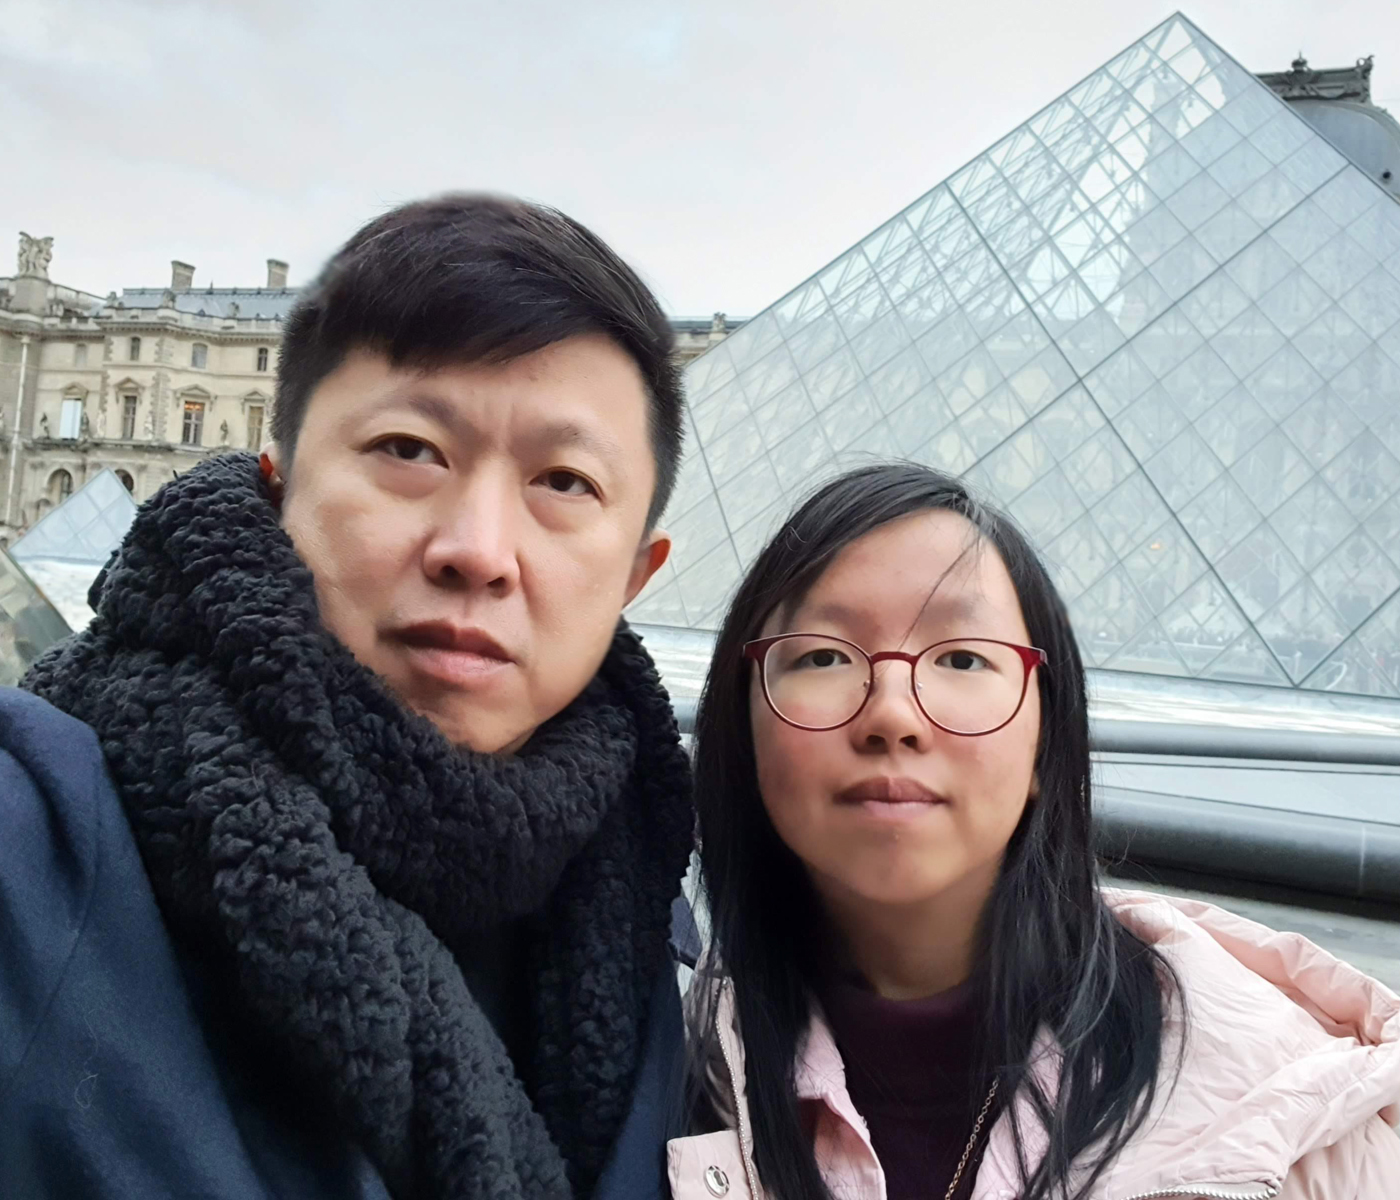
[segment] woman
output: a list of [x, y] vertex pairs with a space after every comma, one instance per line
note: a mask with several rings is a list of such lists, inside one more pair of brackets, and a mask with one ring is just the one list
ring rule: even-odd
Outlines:
[[1392, 1199], [1400, 1194], [1400, 1141], [1384, 1119], [1400, 1115], [1400, 998], [1296, 935], [1280, 935], [1202, 903], [1100, 889], [1093, 852], [1084, 672], [1064, 608], [1042, 564], [1009, 519], [976, 503], [956, 480], [914, 465], [862, 469], [830, 483], [796, 513], [760, 557], [728, 612], [697, 721], [696, 759], [703, 874], [713, 918], [712, 955], [691, 989], [692, 1038], [700, 1132], [668, 1146], [675, 1200], [704, 1197], [1144, 1200], [1148, 1197]]

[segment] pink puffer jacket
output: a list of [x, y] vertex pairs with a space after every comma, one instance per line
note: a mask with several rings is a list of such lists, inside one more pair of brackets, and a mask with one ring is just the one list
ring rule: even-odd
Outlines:
[[[1400, 997], [1298, 935], [1278, 933], [1202, 902], [1127, 891], [1104, 891], [1117, 918], [1170, 959], [1182, 979], [1190, 1021], [1183, 1065], [1174, 1087], [1164, 1087], [1148, 1122], [1094, 1186], [1092, 1200], [1400, 1200], [1400, 1002]], [[694, 987], [707, 989], [701, 1001], [718, 1003], [725, 1063], [713, 1074], [737, 1128], [673, 1141], [667, 1147], [674, 1200], [758, 1200], [743, 1085], [743, 1054], [727, 983], [697, 978]], [[885, 1180], [862, 1120], [849, 1100], [841, 1057], [819, 1012], [815, 1014], [798, 1062], [797, 1093], [815, 1118], [815, 1155], [836, 1200], [886, 1200]], [[1018, 1182], [1008, 1114], [995, 1124], [975, 1180], [974, 1200], [1016, 1200]], [[1056, 1071], [1054, 1046], [1048, 1040], [1040, 1057], [1047, 1081]], [[1177, 1020], [1169, 1020], [1167, 1058], [1174, 1061], [1181, 1031]], [[1037, 1128], [1023, 1105], [1022, 1129]]]

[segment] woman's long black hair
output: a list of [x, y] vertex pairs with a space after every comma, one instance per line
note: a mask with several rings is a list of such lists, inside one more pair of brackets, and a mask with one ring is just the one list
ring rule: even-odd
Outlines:
[[[823, 925], [804, 868], [775, 832], [759, 794], [750, 720], [750, 668], [741, 651], [778, 607], [798, 604], [843, 548], [891, 521], [920, 512], [946, 510], [964, 516], [976, 532], [978, 545], [995, 548], [1011, 576], [1032, 643], [1048, 652], [1049, 668], [1037, 671], [1042, 719], [1036, 767], [1039, 786], [1011, 839], [980, 927], [975, 973], [987, 999], [982, 1052], [987, 1078], [997, 1077], [1001, 1098], [1028, 1098], [1049, 1139], [1041, 1160], [1030, 1163], [1022, 1128], [1012, 1122], [1025, 1200], [1081, 1197], [1146, 1118], [1156, 1092], [1163, 1051], [1163, 1013], [1178, 984], [1164, 960], [1117, 921], [1100, 898], [1090, 810], [1090, 754], [1084, 670], [1065, 608], [1042, 562], [1009, 517], [976, 501], [956, 478], [910, 463], [857, 469], [825, 485], [792, 516], [763, 551], [740, 588], [723, 623], [697, 718], [695, 761], [703, 878], [719, 967], [731, 979], [744, 1046], [754, 1162], [765, 1191], [778, 1200], [817, 1200], [827, 1195], [799, 1115], [793, 1080], [797, 1050], [810, 1018], [808, 981], [815, 949], [807, 932]], [[1041, 1030], [1053, 1035], [1062, 1058], [1057, 1087], [1045, 1088], [1032, 1072], [1033, 1047]], [[698, 1053], [710, 1054], [716, 1037], [712, 1005]], [[970, 1113], [982, 1098], [969, 1096]]]

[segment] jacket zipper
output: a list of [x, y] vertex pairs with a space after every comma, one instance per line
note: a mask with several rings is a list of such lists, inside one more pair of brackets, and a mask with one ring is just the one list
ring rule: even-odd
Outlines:
[[1183, 1185], [1169, 1188], [1140, 1193], [1122, 1199], [1127, 1200], [1165, 1200], [1176, 1197], [1206, 1200], [1273, 1200], [1279, 1193], [1279, 1187], [1267, 1184], [1265, 1190], [1246, 1193], [1236, 1192], [1226, 1192], [1198, 1186]]
[[[722, 1033], [717, 1030], [721, 1051], [729, 1077], [732, 1097], [734, 1106], [741, 1160], [750, 1195], [755, 1200], [759, 1200], [759, 1193], [756, 1182], [756, 1175], [750, 1156], [744, 1109], [741, 1103], [737, 1074], [725, 1039]], [[732, 989], [731, 981], [726, 980], [723, 986], [727, 989]], [[1272, 1200], [1271, 1196], [1262, 1200]]]

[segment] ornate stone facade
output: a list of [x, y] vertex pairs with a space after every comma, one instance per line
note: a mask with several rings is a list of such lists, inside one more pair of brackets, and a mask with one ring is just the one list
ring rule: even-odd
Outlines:
[[[21, 233], [16, 274], [0, 278], [0, 544], [7, 544], [104, 467], [112, 468], [140, 501], [149, 497], [162, 483], [211, 454], [261, 445], [268, 429], [283, 321], [297, 293], [286, 286], [287, 264], [269, 259], [267, 287], [201, 290], [193, 285], [194, 267], [175, 261], [169, 288], [131, 288], [103, 297], [56, 285], [47, 277], [54, 239]], [[674, 317], [680, 362], [687, 363], [743, 323], [717, 314], [704, 318]]]

